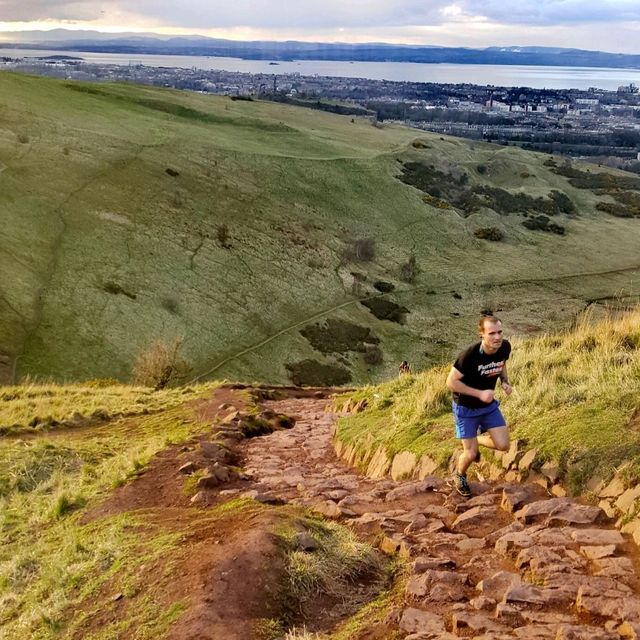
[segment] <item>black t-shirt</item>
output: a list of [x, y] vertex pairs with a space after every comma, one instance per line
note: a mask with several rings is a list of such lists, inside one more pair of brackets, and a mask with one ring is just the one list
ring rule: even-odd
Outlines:
[[[505, 339], [499, 349], [494, 354], [487, 354], [482, 351], [481, 342], [477, 343], [460, 353], [453, 366], [457, 370], [463, 374], [462, 382], [468, 386], [478, 390], [495, 389], [497, 380], [504, 368], [511, 351], [511, 344]], [[454, 391], [453, 398], [457, 404], [470, 408], [481, 408], [489, 405], [475, 397], [460, 393]]]

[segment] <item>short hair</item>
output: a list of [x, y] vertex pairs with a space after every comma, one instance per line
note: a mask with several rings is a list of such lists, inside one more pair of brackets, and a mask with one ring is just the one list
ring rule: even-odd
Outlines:
[[478, 328], [481, 333], [484, 329], [486, 322], [497, 323], [503, 323], [497, 316], [490, 314], [484, 314], [479, 317]]

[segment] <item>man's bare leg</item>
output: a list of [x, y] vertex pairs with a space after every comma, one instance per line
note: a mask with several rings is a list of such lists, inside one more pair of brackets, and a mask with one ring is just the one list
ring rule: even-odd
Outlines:
[[463, 450], [462, 454], [459, 456], [457, 464], [457, 472], [461, 475], [465, 475], [468, 468], [475, 459], [478, 451], [478, 438], [465, 438], [461, 439]]
[[479, 435], [476, 440], [479, 445], [492, 449], [502, 451], [507, 451], [510, 446], [510, 440], [507, 425], [488, 429], [486, 433]]

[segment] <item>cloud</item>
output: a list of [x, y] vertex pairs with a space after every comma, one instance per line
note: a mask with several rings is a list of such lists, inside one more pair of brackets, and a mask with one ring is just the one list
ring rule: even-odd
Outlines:
[[193, 33], [240, 38], [362, 41], [370, 35], [370, 40], [472, 46], [499, 44], [518, 44], [533, 43], [594, 49], [638, 51], [636, 32], [640, 26], [640, 0], [511, 0], [507, 3], [503, 0], [322, 0], [195, 0], [107, 0], [70, 2], [62, 0], [0, 0], [0, 21], [5, 24], [14, 23], [21, 29], [23, 23], [40, 21], [55, 26], [74, 25], [93, 29]]
[[14, 0], [0, 0], [0, 19], [4, 22], [23, 22], [49, 20], [60, 21], [92, 21], [100, 18], [102, 9], [99, 3], [85, 1], [75, 2], [56, 0], [28, 0], [24, 1]]
[[461, 8], [464, 14], [483, 17], [489, 20], [504, 24], [537, 25], [551, 25], [640, 21], [640, 3], [636, 0], [535, 0], [511, 0], [508, 4], [501, 0], [462, 0], [453, 3]]
[[432, 26], [450, 22], [465, 22], [471, 20], [484, 20], [500, 24], [541, 25], [575, 24], [597, 22], [640, 21], [640, 2], [636, 0], [513, 0], [506, 4], [503, 0], [325, 0], [321, 3], [316, 0], [233, 0], [190, 0], [179, 3], [174, 0], [139, 0], [135, 2], [116, 0], [66, 2], [61, 0], [0, 0], [0, 17], [4, 22], [39, 20], [70, 21], [103, 21], [111, 17], [129, 16], [137, 21], [145, 20], [151, 24], [204, 29], [244, 26], [258, 28], [358, 28], [374, 26]]

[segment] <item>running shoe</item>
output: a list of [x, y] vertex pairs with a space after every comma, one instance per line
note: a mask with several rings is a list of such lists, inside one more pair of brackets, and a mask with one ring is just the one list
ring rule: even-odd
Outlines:
[[454, 476], [453, 481], [454, 487], [459, 494], [464, 497], [471, 497], [472, 493], [468, 483], [466, 475], [462, 475], [457, 472]]

